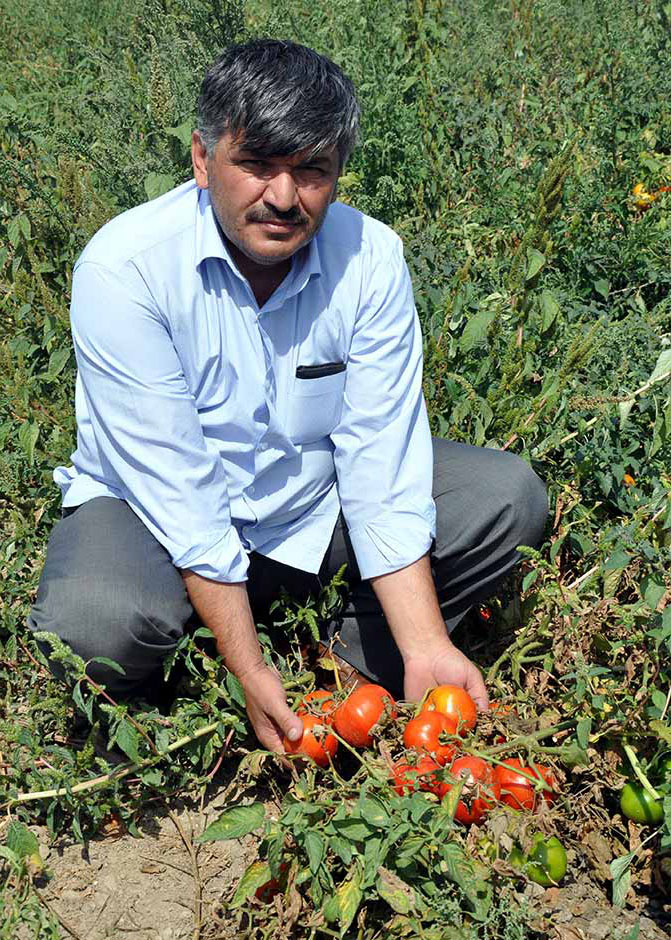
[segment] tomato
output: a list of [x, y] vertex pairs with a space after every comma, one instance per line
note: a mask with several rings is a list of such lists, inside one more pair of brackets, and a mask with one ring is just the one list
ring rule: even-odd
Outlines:
[[303, 727], [303, 735], [296, 741], [291, 741], [285, 736], [283, 740], [284, 749], [286, 753], [307, 756], [320, 766], [325, 767], [329, 765], [329, 759], [335, 755], [338, 743], [336, 738], [328, 732], [328, 726], [323, 718], [308, 714], [301, 716]]
[[555, 795], [546, 790], [538, 791], [531, 777], [537, 780], [541, 779], [550, 786], [555, 786], [550, 770], [540, 765], [526, 766], [516, 759], [509, 759], [501, 765], [497, 765], [493, 771], [495, 780], [499, 783], [501, 791], [501, 801], [515, 809], [524, 809], [531, 810], [535, 809], [541, 799], [551, 803]]
[[565, 849], [559, 840], [555, 837], [546, 838], [539, 832], [532, 837], [532, 846], [526, 857], [517, 843], [511, 851], [508, 860], [513, 867], [520, 868], [529, 879], [545, 887], [550, 887], [560, 882], [567, 872], [567, 857]]
[[[450, 774], [457, 780], [464, 778], [464, 783], [455, 813], [455, 819], [464, 824], [479, 823], [500, 797], [500, 786], [493, 773], [491, 766], [483, 759], [473, 756], [464, 756], [455, 760], [450, 769]], [[444, 796], [454, 784], [444, 782], [439, 795]]]
[[441, 733], [450, 733], [451, 723], [447, 717], [438, 712], [423, 712], [409, 721], [404, 730], [403, 739], [406, 748], [428, 753], [433, 755], [439, 764], [445, 764], [453, 755], [455, 751], [455, 745], [440, 742]]
[[620, 795], [620, 807], [623, 814], [628, 818], [640, 824], [657, 825], [664, 821], [664, 811], [662, 802], [653, 798], [640, 783], [628, 782], [622, 789]]
[[333, 713], [336, 707], [334, 698], [332, 693], [326, 690], [316, 690], [304, 696], [297, 710], [297, 714], [302, 716], [308, 714], [319, 715], [325, 723], [331, 724], [333, 720]]
[[432, 792], [440, 796], [443, 784], [435, 778], [435, 771], [440, 769], [441, 765], [431, 757], [425, 755], [418, 760], [416, 764], [401, 762], [395, 764], [392, 775], [392, 786], [400, 796], [418, 790]]
[[358, 747], [371, 746], [373, 739], [370, 731], [385, 717], [396, 718], [397, 714], [394, 700], [384, 688], [375, 684], [365, 684], [354, 690], [335, 712], [333, 723], [335, 730], [348, 743]]
[[448, 685], [441, 685], [432, 690], [429, 694], [421, 710], [423, 712], [437, 711], [446, 716], [451, 724], [450, 732], [464, 734], [475, 726], [477, 715], [477, 709], [474, 701], [466, 691], [458, 686]]

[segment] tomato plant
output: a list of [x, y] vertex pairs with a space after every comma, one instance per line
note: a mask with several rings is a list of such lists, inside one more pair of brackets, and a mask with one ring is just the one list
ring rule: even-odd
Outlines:
[[556, 837], [545, 838], [540, 832], [533, 835], [530, 849], [526, 857], [518, 843], [511, 850], [508, 860], [513, 867], [521, 869], [529, 879], [545, 887], [549, 887], [560, 882], [567, 872], [567, 856], [564, 847]]
[[550, 802], [554, 801], [554, 794], [547, 790], [538, 791], [533, 781], [542, 779], [548, 786], [554, 787], [554, 780], [549, 769], [540, 765], [528, 766], [523, 765], [518, 759], [509, 759], [502, 764], [496, 766], [493, 772], [501, 790], [501, 801], [514, 808], [531, 810], [535, 809], [540, 799]]
[[328, 725], [322, 717], [307, 714], [301, 716], [303, 727], [303, 735], [296, 741], [290, 741], [286, 736], [283, 740], [285, 752], [292, 754], [299, 754], [310, 758], [320, 766], [325, 767], [329, 765], [329, 759], [335, 755], [337, 748], [337, 740], [332, 734], [328, 733]]
[[326, 690], [316, 690], [304, 696], [297, 710], [297, 714], [301, 716], [308, 714], [316, 715], [320, 716], [325, 723], [331, 724], [333, 720], [333, 716], [336, 706], [334, 698], [332, 693]]
[[455, 744], [441, 743], [440, 737], [442, 733], [450, 734], [451, 723], [447, 717], [438, 712], [423, 712], [416, 717], [410, 720], [404, 729], [403, 740], [406, 748], [433, 755], [438, 763], [442, 765], [453, 757], [455, 750]]
[[394, 699], [383, 687], [375, 684], [365, 684], [354, 690], [335, 712], [333, 723], [335, 730], [348, 743], [358, 747], [371, 746], [373, 739], [371, 730], [386, 716], [393, 719], [397, 716]]
[[475, 726], [477, 717], [477, 708], [474, 701], [466, 691], [458, 686], [448, 685], [441, 685], [432, 690], [427, 697], [421, 711], [426, 712], [436, 711], [446, 716], [450, 723], [450, 733], [464, 734]]
[[662, 802], [653, 798], [641, 784], [629, 781], [622, 789], [620, 795], [620, 807], [623, 814], [628, 818], [640, 824], [657, 825], [664, 821], [664, 812]]
[[426, 755], [418, 760], [416, 764], [405, 762], [399, 762], [394, 767], [392, 775], [392, 786], [400, 796], [418, 790], [432, 792], [440, 796], [444, 784], [437, 780], [434, 773], [442, 766], [430, 756]]
[[[464, 779], [463, 786], [455, 812], [455, 819], [464, 824], [479, 823], [500, 797], [500, 786], [493, 773], [491, 766], [483, 759], [473, 756], [463, 756], [455, 760], [450, 769], [450, 774], [458, 781]], [[446, 795], [454, 784], [445, 782], [442, 786], [440, 796]]]

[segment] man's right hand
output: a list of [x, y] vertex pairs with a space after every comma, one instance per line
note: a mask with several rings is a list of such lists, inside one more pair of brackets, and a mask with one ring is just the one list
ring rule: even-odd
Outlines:
[[301, 718], [289, 709], [279, 674], [269, 666], [261, 664], [238, 677], [245, 695], [247, 712], [257, 737], [264, 747], [275, 752], [284, 753], [282, 739], [285, 734], [290, 740], [297, 740], [301, 736], [303, 729]]

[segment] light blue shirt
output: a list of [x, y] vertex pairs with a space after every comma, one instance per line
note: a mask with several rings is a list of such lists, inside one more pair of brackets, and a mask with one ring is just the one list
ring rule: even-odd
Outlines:
[[[302, 570], [318, 572], [341, 507], [363, 579], [404, 568], [427, 552], [434, 534], [435, 509], [432, 497], [432, 444], [422, 392], [422, 341], [401, 241], [388, 227], [343, 204], [333, 203], [318, 234], [293, 257], [291, 271], [260, 309], [249, 284], [235, 266], [220, 235], [207, 192], [191, 181], [110, 221], [92, 239], [74, 266], [70, 320], [78, 368], [76, 388], [77, 444], [70, 467], [59, 467], [53, 472], [67, 508], [99, 496], [123, 498], [166, 550], [176, 566], [221, 582], [245, 581], [249, 552], [255, 551]], [[344, 370], [315, 377], [297, 378], [297, 367], [344, 363]]]

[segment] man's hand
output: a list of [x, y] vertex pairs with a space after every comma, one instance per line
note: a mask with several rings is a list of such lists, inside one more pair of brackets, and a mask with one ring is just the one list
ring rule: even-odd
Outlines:
[[405, 698], [411, 701], [419, 701], [428, 689], [444, 684], [451, 684], [465, 689], [477, 704], [479, 710], [484, 711], [488, 710], [488, 694], [480, 672], [476, 666], [456, 647], [447, 639], [443, 644], [437, 644], [429, 648], [423, 653], [408, 657], [405, 661], [404, 692]]
[[286, 735], [290, 740], [297, 740], [302, 735], [302, 720], [288, 708], [286, 697], [279, 675], [269, 666], [263, 664], [238, 677], [245, 694], [247, 712], [257, 737], [262, 745], [272, 751], [283, 753], [282, 736]]
[[282, 735], [286, 734], [290, 740], [297, 740], [302, 732], [302, 721], [288, 707], [284, 691], [278, 673], [264, 663], [249, 602], [245, 583], [222, 583], [209, 580], [193, 572], [183, 570], [182, 574], [191, 603], [203, 622], [215, 636], [218, 651], [227, 667], [237, 676], [244, 690], [248, 714], [258, 739], [265, 748], [283, 753]]
[[442, 617], [430, 568], [429, 557], [426, 555], [404, 569], [371, 579], [371, 584], [376, 594], [403, 659], [405, 671], [404, 688], [406, 699], [419, 700], [427, 690], [441, 684], [451, 684], [466, 689], [481, 710], [488, 710], [487, 692], [479, 670], [450, 640]]

